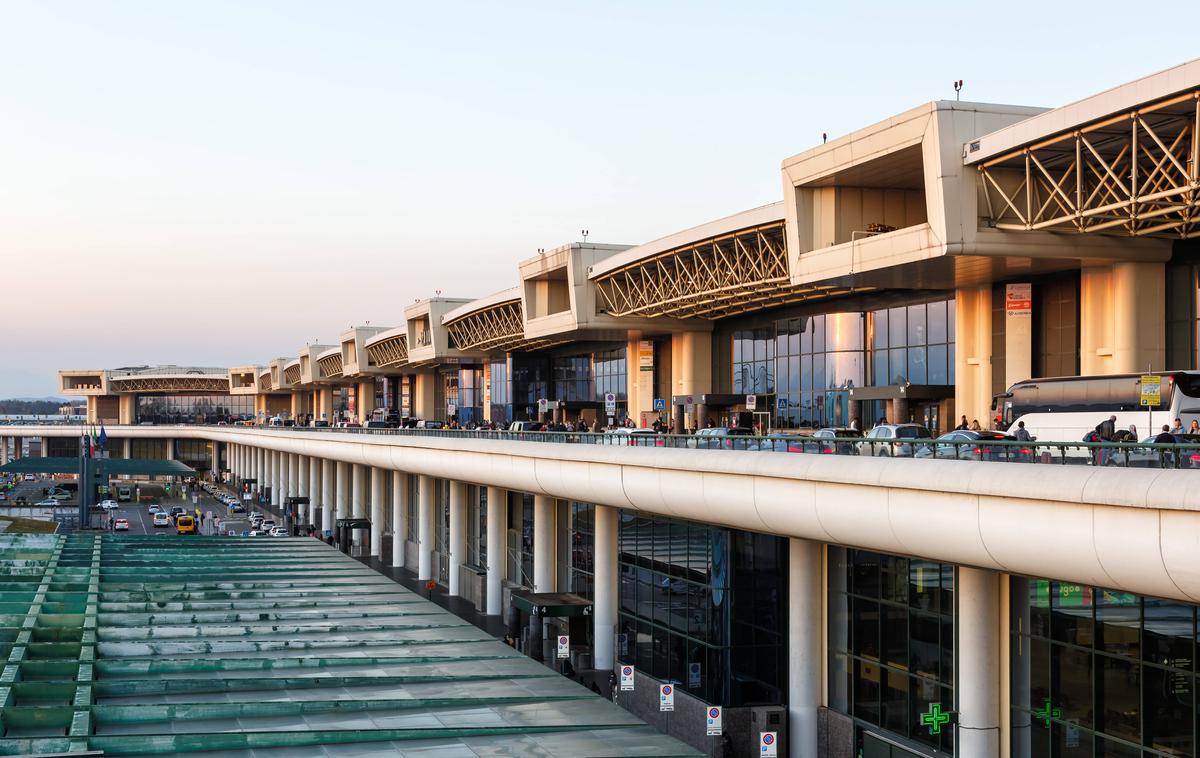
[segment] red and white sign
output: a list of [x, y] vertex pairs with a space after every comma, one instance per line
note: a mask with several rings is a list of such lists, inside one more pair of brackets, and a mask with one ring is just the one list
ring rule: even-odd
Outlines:
[[557, 659], [565, 659], [569, 657], [569, 635], [559, 635], [557, 639]]
[[760, 732], [760, 758], [777, 758], [778, 754], [778, 747], [777, 732], [772, 731], [770, 732]]
[[707, 713], [707, 736], [720, 736], [722, 733], [722, 714], [720, 706], [709, 706]]
[[673, 685], [667, 684], [661, 684], [659, 688], [660, 690], [660, 712], [674, 712], [674, 689]]
[[1011, 283], [1006, 285], [1005, 296], [1006, 315], [1011, 316], [1032, 316], [1032, 285], [1028, 283]]

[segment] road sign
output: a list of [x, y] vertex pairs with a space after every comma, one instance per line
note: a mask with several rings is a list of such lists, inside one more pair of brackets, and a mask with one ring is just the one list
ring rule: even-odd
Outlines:
[[653, 401], [653, 411], [666, 411], [666, 400], [663, 398], [655, 398]]
[[635, 687], [634, 684], [634, 667], [629, 665], [622, 665], [620, 673], [620, 691], [633, 691]]
[[614, 415], [616, 411], [616, 398], [615, 394], [610, 392], [605, 394], [604, 398], [605, 408], [605, 413], [610, 416]]
[[722, 733], [722, 714], [720, 706], [709, 706], [707, 713], [707, 728], [706, 732], [707, 736], [720, 736]]
[[659, 688], [660, 692], [659, 708], [660, 712], [674, 712], [674, 687], [669, 684], [661, 684]]
[[547, 410], [548, 404], [548, 399], [542, 398], [538, 400], [538, 406], [539, 412], [543, 413]]
[[1147, 407], [1159, 407], [1161, 404], [1161, 377], [1156, 375], [1142, 375], [1141, 382], [1140, 405]]
[[452, 416], [456, 415], [457, 409], [455, 403], [447, 403], [447, 412], [448, 416]]
[[777, 732], [772, 731], [768, 732], [760, 732], [760, 750], [759, 752], [760, 758], [777, 758], [778, 754]]
[[745, 400], [745, 406], [748, 411], [752, 411], [756, 410], [757, 403], [757, 399], [756, 395], [752, 394], [747, 394]]
[[778, 397], [777, 400], [777, 410], [780, 412], [786, 412], [788, 408], [788, 399], [785, 397]]
[[569, 657], [569, 635], [559, 635], [557, 639], [557, 659], [565, 659]]
[[688, 687], [697, 688], [701, 686], [701, 675], [702, 671], [700, 662], [690, 662], [688, 666]]

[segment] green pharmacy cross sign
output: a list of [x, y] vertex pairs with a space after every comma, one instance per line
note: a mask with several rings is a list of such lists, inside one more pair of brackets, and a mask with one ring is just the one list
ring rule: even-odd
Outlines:
[[1061, 708], [1051, 706], [1050, 700], [1048, 698], [1044, 700], [1042, 708], [1033, 712], [1034, 716], [1043, 721], [1045, 726], [1050, 727], [1050, 718], [1061, 719], [1062, 715]]
[[953, 718], [953, 713], [948, 711], [943, 711], [941, 703], [930, 703], [928, 712], [920, 716], [921, 723], [929, 728], [929, 733], [936, 736], [940, 734], [944, 726], [952, 722]]

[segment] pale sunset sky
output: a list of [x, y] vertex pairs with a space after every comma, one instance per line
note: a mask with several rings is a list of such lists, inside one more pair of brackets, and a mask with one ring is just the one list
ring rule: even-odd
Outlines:
[[[135, 364], [243, 365], [291, 355], [314, 337], [328, 342], [352, 324], [399, 325], [403, 306], [435, 292], [473, 299], [517, 284], [516, 261], [589, 233], [592, 242], [637, 244], [718, 217], [781, 199], [780, 161], [815, 144], [933, 99], [953, 99], [952, 81], [964, 78], [963, 100], [1055, 106], [1182, 62], [1196, 49], [1154, 32], [1157, 22], [1127, 27], [1128, 3], [978, 3], [420, 2], [0, 0], [0, 338], [7, 358], [0, 370], [0, 397], [54, 395], [57, 368], [107, 368]], [[1170, 19], [1172, 3], [1155, 3], [1155, 16]]]

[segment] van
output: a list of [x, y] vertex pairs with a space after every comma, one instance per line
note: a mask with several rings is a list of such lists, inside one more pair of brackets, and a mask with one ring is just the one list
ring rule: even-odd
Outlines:
[[196, 524], [194, 516], [184, 515], [176, 517], [176, 528], [177, 534], [183, 535], [196, 533]]
[[119, 486], [117, 489], [117, 500], [121, 502], [126, 502], [132, 500], [132, 492], [130, 486]]

